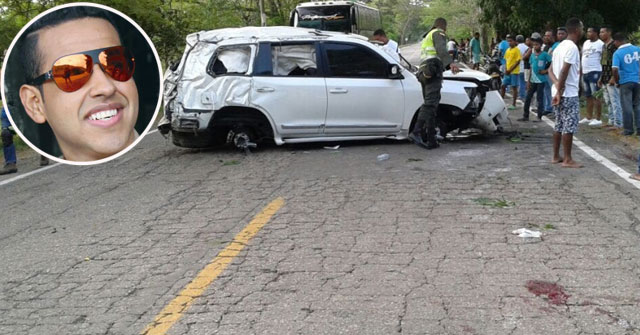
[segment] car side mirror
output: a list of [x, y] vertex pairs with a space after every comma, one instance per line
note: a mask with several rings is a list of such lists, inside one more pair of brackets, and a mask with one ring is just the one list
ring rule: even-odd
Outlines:
[[389, 67], [389, 78], [392, 79], [404, 79], [404, 77], [401, 72], [402, 72], [400, 66], [397, 64], [391, 64]]

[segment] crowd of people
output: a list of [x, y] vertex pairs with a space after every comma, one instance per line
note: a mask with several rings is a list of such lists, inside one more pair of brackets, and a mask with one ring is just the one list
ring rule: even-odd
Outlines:
[[[535, 95], [537, 104], [537, 120], [541, 120], [544, 114], [556, 119], [553, 163], [560, 163], [565, 167], [582, 167], [571, 158], [572, 138], [581, 123], [594, 127], [604, 127], [620, 131], [623, 136], [640, 136], [640, 47], [630, 44], [624, 32], [613, 32], [611, 27], [586, 27], [586, 40], [579, 46], [584, 36], [584, 24], [578, 19], [574, 18], [567, 21], [566, 26], [545, 31], [544, 35], [535, 32], [529, 37], [508, 35], [495, 46], [500, 57], [503, 76], [502, 94], [504, 99], [506, 90], [511, 90], [512, 100], [509, 109], [515, 111], [517, 99], [524, 103], [524, 113], [518, 121], [525, 122], [529, 121], [531, 104]], [[586, 115], [580, 120], [580, 94], [586, 98]], [[607, 113], [606, 124], [602, 118], [602, 105], [606, 105]], [[640, 180], [640, 156], [638, 172], [630, 177]], [[559, 150], [562, 145], [564, 156], [560, 155]]]

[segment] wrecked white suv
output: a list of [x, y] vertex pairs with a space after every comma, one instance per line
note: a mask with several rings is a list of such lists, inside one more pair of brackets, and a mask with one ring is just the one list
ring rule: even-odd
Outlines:
[[[421, 85], [410, 71], [400, 65], [380, 47], [368, 42], [363, 36], [289, 27], [246, 27], [223, 29], [196, 33], [188, 35], [186, 49], [179, 63], [168, 69], [165, 75], [164, 105], [165, 117], [158, 127], [163, 134], [171, 133], [174, 144], [184, 147], [204, 147], [227, 142], [245, 148], [263, 140], [273, 140], [276, 144], [387, 138], [405, 140], [423, 101]], [[473, 127], [495, 132], [506, 119], [506, 109], [497, 91], [490, 91], [489, 76], [476, 72], [468, 76], [458, 74], [453, 81], [445, 80], [442, 91], [440, 129], [445, 133], [456, 128]]]

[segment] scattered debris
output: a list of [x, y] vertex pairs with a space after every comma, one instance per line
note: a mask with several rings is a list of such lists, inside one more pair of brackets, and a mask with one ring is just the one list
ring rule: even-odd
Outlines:
[[549, 282], [543, 281], [531, 280], [526, 283], [527, 290], [537, 296], [543, 295], [547, 296], [549, 303], [556, 305], [566, 304], [568, 299], [570, 296], [564, 292], [564, 288], [557, 284]]
[[514, 132], [506, 136], [506, 139], [511, 142], [516, 143], [521, 142], [523, 139], [523, 137], [521, 133], [517, 131]]
[[337, 146], [325, 146], [324, 149], [331, 150], [338, 150], [340, 147], [340, 145], [335, 145]]
[[231, 161], [227, 161], [223, 162], [223, 166], [239, 165], [240, 163], [240, 161], [236, 160], [229, 160]]
[[513, 207], [517, 204], [516, 203], [504, 199], [504, 198], [500, 199], [482, 198], [478, 198], [473, 200], [475, 202], [481, 205], [499, 208], [508, 208]]
[[383, 161], [388, 160], [390, 156], [388, 156], [390, 155], [385, 153], [385, 154], [378, 155], [377, 157], [377, 161]]
[[543, 228], [546, 230], [553, 230], [557, 228], [552, 224], [546, 224]]
[[542, 234], [541, 232], [537, 231], [530, 230], [526, 228], [522, 228], [512, 231], [512, 234], [517, 235], [520, 237], [527, 238], [540, 238]]
[[417, 158], [409, 158], [408, 157], [407, 162], [416, 162], [423, 161], [423, 159]]

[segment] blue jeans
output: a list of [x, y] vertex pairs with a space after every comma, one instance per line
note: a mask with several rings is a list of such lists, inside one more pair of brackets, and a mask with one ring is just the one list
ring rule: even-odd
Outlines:
[[523, 118], [528, 119], [529, 117], [530, 107], [534, 93], [536, 94], [537, 100], [538, 111], [537, 111], [539, 120], [542, 116], [544, 111], [544, 91], [545, 83], [530, 83], [530, 89], [526, 93], [526, 97], [524, 105], [524, 111]]
[[551, 84], [549, 79], [546, 84], [544, 88], [544, 113], [548, 113], [552, 112], [552, 106], [551, 101], [552, 103], [551, 90]]
[[620, 93], [618, 87], [614, 85], [609, 85], [605, 83], [604, 86], [603, 95], [608, 111], [608, 123], [622, 129], [622, 110], [620, 102]]
[[632, 83], [626, 83], [619, 86], [622, 111], [622, 115], [624, 135], [632, 135], [634, 132], [634, 118], [635, 120], [635, 124], [640, 136], [640, 83]]
[[[526, 97], [526, 85], [525, 76], [524, 72], [520, 72], [518, 76], [519, 76], [519, 96], [522, 101], [524, 101]], [[520, 70], [523, 71], [524, 71], [524, 69]]]
[[15, 164], [17, 161], [15, 145], [13, 143], [13, 135], [8, 129], [11, 125], [6, 115], [4, 108], [2, 108], [1, 117], [1, 135], [2, 139], [3, 153], [5, 161], [5, 164]]
[[588, 73], [583, 74], [582, 79], [583, 90], [584, 96], [588, 98], [593, 96], [591, 95], [597, 91], [598, 91], [597, 83], [601, 76], [601, 72], [597, 71], [593, 71]]

